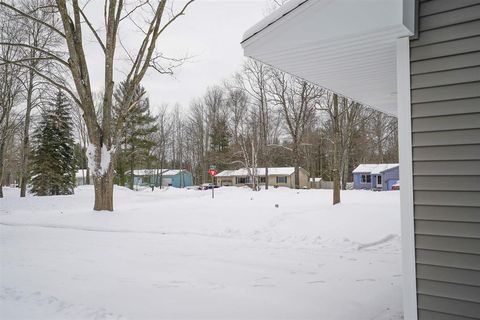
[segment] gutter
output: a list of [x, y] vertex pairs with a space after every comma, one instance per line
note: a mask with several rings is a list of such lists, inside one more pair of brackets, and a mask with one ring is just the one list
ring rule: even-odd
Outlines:
[[282, 15], [271, 22], [257, 31], [240, 42], [240, 44], [244, 44], [244, 43], [258, 34], [272, 25], [283, 18], [309, 1], [311, 0], [304, 0], [296, 6], [291, 9], [283, 14]]

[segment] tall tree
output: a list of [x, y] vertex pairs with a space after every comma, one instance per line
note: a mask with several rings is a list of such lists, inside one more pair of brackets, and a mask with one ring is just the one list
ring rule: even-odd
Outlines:
[[70, 107], [66, 98], [62, 92], [58, 92], [57, 96], [50, 109], [44, 112], [42, 119], [34, 135], [34, 147], [32, 159], [32, 193], [39, 196], [73, 194], [76, 169], [74, 155], [73, 127], [70, 115]]
[[305, 134], [310, 126], [312, 126], [316, 110], [316, 104], [322, 95], [323, 90], [305, 81], [288, 75], [279, 71], [274, 71], [273, 79], [270, 91], [274, 102], [281, 109], [284, 119], [286, 128], [291, 140], [291, 152], [295, 169], [295, 188], [299, 188], [299, 173], [301, 148]]
[[20, 21], [14, 19], [13, 15], [9, 12], [4, 10], [0, 10], [0, 107], [1, 105], [0, 114], [0, 198], [3, 197], [3, 183], [5, 159], [5, 154], [8, 147], [8, 143], [13, 137], [16, 127], [16, 121], [14, 120], [15, 106], [19, 104], [23, 97], [24, 90], [22, 69], [17, 65], [8, 63], [8, 61], [14, 61], [23, 57], [22, 48], [9, 44], [23, 41], [22, 34], [18, 32], [21, 26]]
[[42, 78], [38, 77], [34, 71], [37, 70], [48, 73], [53, 66], [44, 52], [44, 50], [54, 51], [59, 44], [61, 40], [60, 36], [51, 29], [44, 25], [41, 21], [48, 21], [53, 25], [57, 27], [61, 24], [58, 18], [50, 8], [54, 4], [54, 0], [21, 0], [20, 4], [23, 10], [30, 13], [35, 19], [29, 19], [21, 16], [22, 30], [25, 34], [26, 39], [25, 43], [27, 46], [22, 48], [24, 52], [23, 64], [27, 66], [25, 74], [26, 104], [24, 120], [20, 170], [20, 196], [25, 198], [27, 183], [29, 178], [28, 173], [29, 152], [30, 148], [29, 144], [31, 116], [32, 111], [38, 104], [41, 92], [47, 87]]
[[[135, 103], [130, 106], [128, 112], [128, 116], [121, 132], [122, 139], [120, 143], [117, 168], [117, 172], [120, 176], [124, 175], [125, 164], [128, 164], [130, 171], [129, 188], [133, 190], [134, 176], [134, 170], [138, 162], [145, 164], [148, 156], [148, 151], [156, 144], [151, 135], [157, 131], [156, 118], [150, 114], [150, 105], [149, 100], [146, 96], [146, 91], [142, 86], [138, 86], [135, 91], [132, 99]], [[123, 81], [118, 87], [114, 95], [115, 99], [114, 116], [115, 122], [119, 122], [118, 117], [121, 117], [125, 112], [123, 103], [126, 88], [128, 85]]]

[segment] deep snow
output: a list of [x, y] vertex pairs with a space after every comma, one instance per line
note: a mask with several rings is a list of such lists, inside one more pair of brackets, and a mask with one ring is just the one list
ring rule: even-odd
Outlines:
[[401, 319], [400, 217], [398, 192], [343, 191], [341, 204], [333, 207], [331, 203], [331, 190], [295, 190], [280, 188], [257, 192], [235, 187], [215, 189], [215, 200], [209, 191], [175, 189], [134, 192], [124, 188], [115, 188], [114, 213], [93, 212], [93, 189], [89, 186], [76, 188], [74, 196], [18, 198], [18, 189], [5, 189], [6, 198], [0, 200], [0, 319]]

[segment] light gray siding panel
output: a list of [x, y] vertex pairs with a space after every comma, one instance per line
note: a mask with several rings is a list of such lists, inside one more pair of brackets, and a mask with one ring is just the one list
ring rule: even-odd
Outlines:
[[412, 105], [412, 118], [425, 117], [440, 116], [445, 115], [458, 114], [473, 113], [480, 112], [480, 98], [470, 98], [468, 99], [454, 100], [425, 103], [416, 104]]
[[419, 264], [417, 267], [417, 277], [421, 279], [439, 281], [444, 281], [452, 283], [480, 286], [480, 271], [474, 270], [462, 269], [445, 267]]
[[416, 234], [427, 235], [436, 235], [458, 237], [469, 237], [476, 238], [480, 239], [480, 223], [464, 222], [441, 221], [415, 220], [415, 230]]
[[480, 52], [473, 52], [468, 54], [458, 55], [451, 56], [419, 61], [411, 63], [411, 74], [414, 75], [448, 70], [464, 68], [469, 67], [480, 66]]
[[480, 191], [480, 176], [468, 175], [470, 176], [414, 176], [414, 190], [420, 190], [461, 191]]
[[476, 82], [472, 83], [468, 83], [438, 87], [418, 89], [413, 89], [411, 92], [411, 97], [412, 103], [418, 103], [439, 101], [460, 99], [467, 98], [475, 98], [479, 96], [480, 88], [480, 82]]
[[480, 161], [418, 161], [414, 163], [413, 168], [414, 175], [476, 175], [480, 175]]
[[480, 15], [480, 5], [476, 5], [457, 10], [444, 12], [434, 15], [423, 17], [420, 19], [419, 26], [419, 31], [424, 31], [437, 28], [461, 23], [478, 19]]
[[476, 144], [474, 145], [460, 145], [444, 146], [422, 147], [413, 147], [413, 160], [416, 161], [444, 160], [480, 160], [480, 145]]
[[444, 251], [460, 253], [464, 253], [476, 255], [480, 255], [480, 239], [472, 238], [466, 238], [452, 237], [442, 236], [420, 235], [416, 235], [415, 239], [416, 243], [416, 249], [422, 249]]
[[454, 84], [464, 83], [471, 82], [480, 81], [480, 67], [469, 67], [471, 68], [466, 68], [443, 71], [414, 75], [411, 78], [411, 88], [415, 89], [449, 85]]
[[412, 48], [414, 47], [432, 44], [465, 38], [470, 37], [476, 36], [480, 35], [480, 20], [475, 20], [477, 21], [473, 21], [432, 30], [422, 32], [421, 36], [418, 40], [414, 40], [410, 42]]
[[443, 282], [429, 280], [425, 280], [419, 279], [417, 282], [417, 286], [419, 294], [425, 294], [434, 296], [450, 298], [455, 299], [472, 302], [480, 303], [480, 287], [476, 286], [465, 285]]
[[470, 254], [466, 253], [450, 252], [436, 250], [420, 249], [416, 249], [416, 257], [417, 263], [455, 268], [466, 269], [480, 271], [480, 255]]
[[414, 204], [423, 205], [436, 205], [457, 206], [480, 207], [480, 192], [473, 192], [451, 191], [414, 191]]
[[418, 314], [419, 318], [419, 320], [478, 320], [478, 318], [465, 317], [461, 316], [444, 313], [437, 312], [433, 311], [420, 309]]
[[415, 209], [415, 218], [418, 219], [433, 220], [442, 221], [459, 221], [480, 223], [480, 208], [474, 207], [437, 206], [427, 205], [417, 205]]
[[475, 113], [473, 114], [466, 114], [446, 116], [435, 117], [429, 118], [418, 118], [412, 120], [412, 132], [426, 132], [430, 131], [451, 130], [465, 129], [480, 128], [480, 113]]
[[459, 9], [470, 6], [478, 4], [478, 0], [438, 0], [436, 1], [427, 1], [422, 3], [419, 9], [419, 16], [422, 17], [429, 15], [436, 14], [457, 9]]
[[430, 295], [419, 294], [417, 303], [419, 308], [422, 309], [445, 313], [462, 316], [468, 317], [472, 317], [477, 319], [480, 314], [480, 304], [478, 303], [459, 300], [441, 297], [429, 296]]
[[480, 49], [480, 36], [470, 38], [462, 39], [446, 42], [425, 46], [413, 48], [411, 50], [411, 61], [415, 61], [455, 55], [479, 51]]
[[423, 132], [413, 133], [413, 137], [412, 142], [413, 146], [431, 146], [452, 145], [475, 144], [480, 144], [480, 129], [472, 129], [470, 130], [442, 131], [432, 132]]

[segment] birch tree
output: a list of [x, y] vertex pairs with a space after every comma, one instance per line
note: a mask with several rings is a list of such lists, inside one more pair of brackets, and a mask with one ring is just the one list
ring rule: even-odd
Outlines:
[[[116, 54], [120, 41], [118, 37], [120, 28], [126, 21], [130, 21], [141, 30], [142, 34], [139, 46], [126, 52], [129, 57], [129, 69], [125, 74], [126, 89], [122, 108], [127, 111], [137, 102], [132, 100], [134, 91], [144, 77], [148, 69], [152, 68], [161, 73], [172, 73], [171, 68], [162, 67], [163, 55], [156, 50], [157, 41], [164, 31], [172, 25], [180, 16], [184, 15], [187, 8], [194, 0], [187, 1], [180, 11], [169, 16], [166, 7], [166, 0], [150, 1], [130, 5], [123, 0], [105, 0], [103, 16], [104, 20], [104, 32], [100, 32], [98, 27], [85, 12], [85, 6], [89, 1], [83, 6], [76, 0], [55, 0], [55, 4], [51, 7], [60, 18], [61, 26], [57, 26], [48, 21], [40, 21], [18, 5], [1, 2], [0, 5], [26, 18], [39, 22], [60, 36], [67, 48], [67, 55], [63, 56], [50, 50], [43, 50], [48, 59], [64, 67], [69, 71], [73, 84], [73, 88], [38, 69], [32, 69], [40, 77], [68, 93], [82, 109], [88, 134], [89, 144], [87, 151], [94, 182], [95, 196], [94, 210], [106, 210], [113, 211], [113, 161], [119, 142], [116, 133], [122, 128], [127, 112], [116, 123], [112, 123], [112, 114], [113, 92], [115, 83], [114, 72], [116, 65]], [[93, 91], [84, 43], [86, 31], [92, 34], [103, 54], [104, 64], [104, 89], [100, 117], [96, 113]], [[135, 15], [141, 9], [150, 11], [150, 15]], [[26, 46], [23, 42], [18, 42], [13, 45]], [[39, 52], [42, 48], [34, 47]]]

